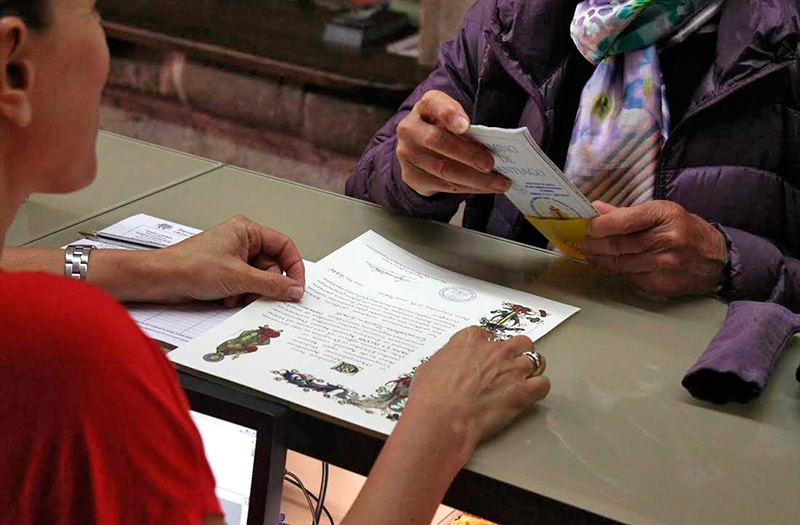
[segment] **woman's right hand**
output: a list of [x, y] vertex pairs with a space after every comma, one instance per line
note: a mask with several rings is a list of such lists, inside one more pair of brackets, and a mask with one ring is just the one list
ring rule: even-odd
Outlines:
[[408, 404], [401, 419], [416, 419], [416, 428], [432, 428], [449, 440], [450, 445], [458, 446], [460, 458], [466, 464], [479, 443], [502, 430], [531, 408], [534, 403], [546, 397], [550, 390], [550, 381], [543, 375], [533, 377], [535, 369], [531, 359], [523, 354], [534, 351], [534, 346], [529, 338], [522, 336], [499, 342], [492, 340], [492, 334], [479, 327], [470, 327], [455, 334], [445, 346], [417, 370], [412, 383]]
[[523, 352], [533, 351], [533, 343], [526, 337], [518, 337], [502, 342], [493, 341], [490, 333], [478, 327], [470, 327], [454, 335], [446, 345], [416, 371], [405, 410], [377, 460], [362, 491], [341, 525], [384, 522], [388, 524], [430, 523], [449, 485], [471, 457], [479, 442], [504, 428], [530, 408], [532, 404], [548, 395], [550, 384], [545, 376], [533, 377], [535, 365]]
[[510, 180], [493, 172], [494, 164], [493, 158], [489, 151], [481, 145], [463, 137], [469, 128], [470, 122], [462, 106], [448, 95], [439, 91], [428, 91], [415, 105], [412, 110], [397, 126], [397, 144], [396, 153], [401, 169], [403, 181], [420, 195], [429, 196], [439, 193], [488, 194], [506, 192], [510, 186]]

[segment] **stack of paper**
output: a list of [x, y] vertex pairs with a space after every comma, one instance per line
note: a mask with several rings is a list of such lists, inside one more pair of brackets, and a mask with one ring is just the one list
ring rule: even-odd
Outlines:
[[510, 179], [513, 185], [506, 195], [534, 226], [565, 254], [586, 260], [580, 245], [586, 235], [586, 221], [598, 215], [592, 205], [574, 185], [542, 151], [526, 128], [504, 129], [473, 125], [468, 133], [470, 138], [485, 146], [491, 151], [495, 161], [495, 171]]
[[[182, 305], [163, 305], [131, 304], [127, 305], [128, 312], [146, 334], [168, 348], [174, 348], [189, 341], [238, 312], [239, 308], [228, 309], [216, 302], [193, 302]], [[111, 234], [134, 241], [144, 241], [169, 246], [189, 238], [201, 232], [201, 230], [145, 214], [137, 214], [102, 230], [101, 233]], [[88, 239], [80, 239], [70, 245], [92, 245], [102, 249], [142, 250], [147, 249], [129, 243]]]

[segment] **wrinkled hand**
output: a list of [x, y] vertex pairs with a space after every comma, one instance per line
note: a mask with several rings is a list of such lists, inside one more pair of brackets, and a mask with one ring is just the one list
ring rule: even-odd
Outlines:
[[305, 284], [305, 271], [301, 255], [292, 240], [278, 232], [264, 227], [246, 218], [240, 216], [168, 248], [152, 252], [153, 256], [159, 258], [159, 265], [167, 276], [162, 301], [177, 303], [193, 300], [209, 300], [224, 299], [225, 305], [231, 307], [243, 299], [253, 300], [259, 296], [286, 301], [297, 301], [303, 296]]
[[535, 367], [523, 353], [535, 350], [530, 338], [520, 336], [501, 342], [491, 340], [490, 333], [478, 327], [470, 327], [454, 335], [447, 344], [416, 371], [411, 387], [408, 405], [403, 416], [427, 418], [419, 425], [436, 427], [442, 420], [455, 427], [455, 434], [461, 437], [467, 459], [478, 444], [506, 427], [549, 393], [550, 383], [546, 376], [531, 377]]
[[510, 186], [510, 180], [493, 172], [494, 160], [489, 151], [481, 145], [462, 137], [469, 130], [470, 122], [461, 105], [442, 91], [428, 91], [412, 110], [397, 126], [397, 141], [396, 153], [402, 172], [403, 181], [422, 196], [431, 196], [438, 193], [456, 193], [473, 194], [504, 193]]
[[687, 295], [711, 293], [719, 286], [728, 257], [726, 241], [722, 233], [697, 215], [691, 214], [678, 204], [667, 201], [653, 201], [642, 205], [626, 208], [619, 208], [600, 202], [595, 202], [594, 206], [601, 215], [589, 221], [587, 229], [588, 238], [584, 243], [583, 247], [591, 263], [617, 273], [624, 274], [645, 294], [661, 298]]

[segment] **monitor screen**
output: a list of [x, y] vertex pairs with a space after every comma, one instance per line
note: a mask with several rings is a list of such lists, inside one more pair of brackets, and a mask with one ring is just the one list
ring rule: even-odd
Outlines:
[[216, 481], [216, 493], [223, 511], [227, 525], [247, 525], [249, 501], [251, 493], [257, 437], [256, 430], [191, 410], [191, 416], [200, 433], [208, 460]]

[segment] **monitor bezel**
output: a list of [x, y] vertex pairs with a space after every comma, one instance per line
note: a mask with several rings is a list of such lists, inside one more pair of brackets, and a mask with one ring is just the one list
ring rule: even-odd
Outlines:
[[256, 431], [256, 443], [253, 467], [253, 474], [249, 499], [249, 505], [247, 525], [262, 525], [266, 523], [267, 502], [270, 485], [270, 466], [272, 453], [272, 437], [275, 431], [275, 422], [269, 415], [254, 409], [189, 388], [184, 385], [184, 389], [190, 404], [191, 410], [225, 421], [239, 425]]

